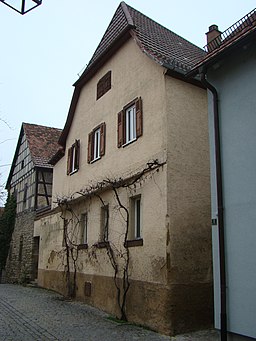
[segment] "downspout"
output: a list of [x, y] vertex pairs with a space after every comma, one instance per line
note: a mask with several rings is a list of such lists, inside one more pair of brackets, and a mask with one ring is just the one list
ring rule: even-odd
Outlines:
[[219, 235], [218, 239], [219, 241], [219, 249], [220, 283], [220, 292], [221, 294], [220, 299], [221, 309], [220, 313], [221, 329], [221, 341], [227, 341], [227, 322], [226, 299], [226, 278], [225, 255], [225, 249], [224, 222], [223, 194], [222, 177], [222, 172], [220, 139], [219, 116], [218, 97], [218, 93], [215, 87], [206, 80], [205, 74], [205, 70], [200, 70], [200, 77], [202, 84], [206, 86], [206, 88], [210, 90], [213, 96], [213, 103], [214, 125], [215, 154], [216, 168], [216, 176], [217, 198], [218, 229]]

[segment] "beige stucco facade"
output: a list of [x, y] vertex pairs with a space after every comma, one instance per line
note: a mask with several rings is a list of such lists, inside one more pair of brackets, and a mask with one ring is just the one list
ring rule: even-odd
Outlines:
[[[60, 215], [69, 220], [67, 212], [63, 215], [57, 207], [57, 198], [74, 198], [69, 202], [77, 217], [87, 213], [87, 248], [78, 250], [77, 269], [77, 286], [76, 297], [116, 315], [119, 314], [116, 299], [116, 291], [113, 280], [114, 274], [106, 248], [93, 247], [100, 239], [100, 227], [102, 202], [93, 195], [82, 198], [76, 192], [105, 179], [128, 178], [144, 169], [149, 161], [156, 160], [162, 165], [152, 171], [148, 171], [135, 186], [127, 188], [118, 188], [118, 195], [123, 205], [129, 209], [131, 198], [139, 195], [141, 199], [141, 238], [144, 244], [129, 246], [129, 274], [130, 286], [127, 296], [126, 309], [129, 320], [171, 335], [184, 331], [207, 327], [211, 324], [212, 277], [211, 270], [211, 239], [209, 169], [206, 98], [205, 90], [167, 75], [166, 69], [141, 52], [134, 40], [130, 39], [114, 54], [82, 88], [70, 130], [66, 142], [66, 149], [72, 145], [76, 139], [80, 139], [80, 159], [79, 170], [71, 175], [66, 175], [67, 154], [55, 165], [53, 175], [53, 208], [51, 215], [45, 216], [35, 222], [35, 235], [40, 235], [39, 275], [38, 279], [39, 285], [65, 292], [65, 280], [64, 276], [66, 261], [63, 243], [63, 230], [64, 222]], [[141, 97], [143, 105], [143, 134], [135, 141], [121, 148], [117, 148], [117, 115], [123, 107], [137, 97]], [[100, 193], [102, 201], [109, 206], [109, 242], [121, 252], [125, 252], [123, 245], [126, 225], [113, 190], [107, 189]], [[87, 164], [87, 152], [88, 134], [102, 122], [106, 122], [106, 138], [105, 155], [93, 163]], [[96, 101], [97, 83], [108, 71], [112, 71], [111, 89]], [[72, 236], [74, 244], [78, 243], [80, 225], [72, 223]], [[84, 283], [90, 283], [90, 293], [86, 292]], [[120, 256], [119, 264], [123, 261]]]

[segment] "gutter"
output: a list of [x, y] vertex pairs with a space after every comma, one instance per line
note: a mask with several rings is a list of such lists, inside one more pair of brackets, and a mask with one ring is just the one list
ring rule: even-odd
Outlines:
[[201, 69], [199, 74], [202, 84], [206, 86], [206, 88], [210, 90], [213, 96], [214, 127], [215, 152], [216, 170], [217, 203], [218, 226], [219, 238], [219, 249], [220, 283], [220, 289], [221, 295], [220, 299], [221, 307], [220, 317], [221, 325], [221, 341], [227, 341], [227, 316], [226, 289], [226, 277], [225, 254], [225, 250], [224, 219], [223, 194], [222, 175], [222, 171], [220, 139], [219, 118], [218, 93], [215, 87], [206, 80], [205, 70]]

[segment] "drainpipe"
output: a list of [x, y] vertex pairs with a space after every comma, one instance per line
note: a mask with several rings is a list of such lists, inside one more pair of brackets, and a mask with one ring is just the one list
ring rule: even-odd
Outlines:
[[207, 81], [205, 77], [205, 70], [200, 70], [200, 77], [201, 81], [211, 92], [213, 96], [214, 127], [215, 147], [216, 173], [217, 199], [217, 206], [218, 220], [219, 242], [220, 278], [220, 286], [221, 298], [220, 296], [221, 304], [220, 320], [221, 322], [221, 341], [227, 341], [227, 323], [226, 300], [226, 280], [225, 257], [224, 230], [223, 198], [222, 175], [222, 170], [220, 149], [220, 140], [219, 117], [218, 98], [218, 94], [216, 88]]

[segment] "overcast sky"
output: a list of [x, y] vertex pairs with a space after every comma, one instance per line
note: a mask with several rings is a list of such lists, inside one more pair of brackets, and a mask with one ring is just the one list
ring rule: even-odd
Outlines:
[[[116, 0], [100, 0], [96, 1], [80, 0], [43, 0], [42, 5], [22, 16], [0, 2], [0, 37], [1, 41], [0, 66], [0, 183], [4, 183], [7, 179], [10, 167], [14, 154], [22, 122], [32, 123], [61, 128], [64, 126], [73, 91], [73, 84], [92, 56], [120, 2]], [[255, 0], [236, 1], [232, 0], [217, 0], [213, 1], [197, 0], [193, 1], [189, 0], [127, 0], [127, 4], [135, 8], [164, 26], [202, 48], [205, 44], [205, 33], [211, 24], [217, 24], [222, 32], [256, 7]], [[21, 2], [21, 0], [5, 0], [8, 1]]]

